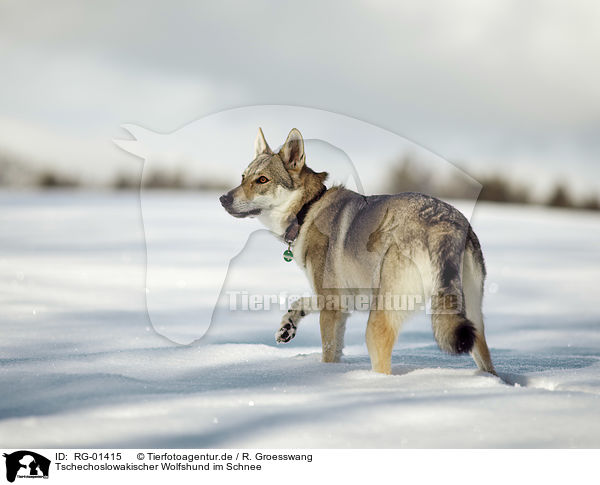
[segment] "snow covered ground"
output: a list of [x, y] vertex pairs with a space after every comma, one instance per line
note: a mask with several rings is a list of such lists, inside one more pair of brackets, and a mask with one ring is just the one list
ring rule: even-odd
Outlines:
[[[161, 333], [175, 339], [197, 339], [212, 319], [210, 331], [194, 345], [177, 345], [154, 331], [146, 311], [146, 256], [139, 195], [131, 193], [48, 192], [42, 193], [0, 192], [0, 448], [88, 447], [600, 447], [600, 313], [598, 276], [600, 272], [600, 218], [597, 214], [530, 207], [478, 204], [472, 220], [485, 252], [489, 272], [484, 306], [488, 339], [497, 370], [506, 382], [478, 372], [470, 358], [445, 356], [436, 347], [426, 318], [406, 324], [393, 353], [393, 376], [372, 374], [364, 341], [366, 314], [354, 314], [348, 324], [346, 356], [341, 364], [321, 364], [317, 316], [311, 315], [302, 322], [298, 335], [288, 346], [275, 345], [274, 337], [281, 311], [228, 311], [226, 290], [271, 293], [304, 291], [308, 288], [300, 269], [281, 260], [282, 245], [264, 231], [254, 232], [243, 252], [233, 261], [216, 311], [214, 291], [222, 286], [226, 268], [220, 267], [242, 248], [256, 223], [231, 219], [219, 206], [215, 194], [167, 193], [144, 194], [147, 230], [157, 231], [150, 242], [153, 285], [176, 278], [178, 289], [193, 288], [196, 306], [180, 310], [189, 314], [171, 326], [160, 310], [172, 315], [181, 293], [174, 289], [164, 308], [148, 294], [153, 320]], [[200, 282], [193, 274], [197, 264], [204, 269]]]

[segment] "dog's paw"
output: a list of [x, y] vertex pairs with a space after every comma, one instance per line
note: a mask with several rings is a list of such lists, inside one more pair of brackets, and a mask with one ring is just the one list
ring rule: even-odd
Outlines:
[[277, 343], [286, 343], [290, 341], [295, 337], [296, 333], [296, 327], [293, 323], [289, 322], [284, 323], [276, 333], [275, 336]]

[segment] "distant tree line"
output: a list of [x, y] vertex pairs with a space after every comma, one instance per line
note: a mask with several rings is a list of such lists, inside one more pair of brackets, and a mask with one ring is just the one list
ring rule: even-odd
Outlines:
[[[42, 189], [65, 189], [88, 188], [91, 184], [77, 177], [69, 175], [58, 169], [42, 168], [36, 168], [16, 158], [0, 154], [0, 187], [32, 187]], [[157, 169], [153, 169], [144, 174], [141, 180], [139, 174], [119, 173], [113, 179], [98, 187], [119, 190], [159, 189], [182, 190], [226, 190], [231, 184], [224, 180], [199, 180], [179, 171], [172, 171]]]
[[[563, 182], [558, 182], [545, 200], [536, 200], [532, 197], [530, 188], [512, 181], [500, 174], [494, 174], [475, 177], [483, 186], [477, 200], [504, 203], [527, 204], [541, 204], [552, 207], [585, 209], [596, 211], [600, 210], [600, 200], [597, 194], [590, 194], [582, 200], [576, 200]], [[413, 157], [406, 155], [397, 162], [387, 178], [389, 191], [393, 193], [411, 191], [426, 193], [444, 198], [458, 199], [472, 196], [464, 180], [454, 174], [447, 175], [433, 174]], [[224, 180], [197, 180], [178, 170], [154, 169], [144, 174], [142, 181], [137, 174], [119, 173], [107, 185], [110, 189], [121, 190], [138, 190], [142, 188], [149, 190], [175, 190], [222, 191], [228, 189], [231, 184]], [[0, 154], [0, 187], [34, 187], [44, 189], [70, 189], [88, 186], [81, 179], [66, 174], [56, 169], [36, 169], [16, 158]]]
[[[552, 207], [585, 209], [596, 211], [600, 210], [600, 199], [597, 194], [590, 194], [583, 200], [575, 200], [572, 196], [564, 183], [559, 181], [544, 200], [534, 200], [529, 187], [515, 182], [499, 174], [494, 174], [475, 177], [482, 187], [478, 200], [502, 203], [529, 204], [540, 204]], [[425, 168], [410, 156], [405, 156], [397, 162], [388, 177], [388, 190], [393, 193], [411, 191], [420, 192], [444, 198], [457, 199], [466, 197], [464, 181], [453, 175], [440, 177]]]
[[206, 181], [190, 179], [190, 177], [180, 171], [169, 171], [157, 169], [149, 171], [141, 180], [137, 177], [126, 174], [118, 174], [111, 185], [113, 189], [122, 190], [127, 190], [143, 188], [151, 190], [155, 189], [172, 190], [222, 191], [228, 189], [230, 185], [227, 181], [213, 180]]

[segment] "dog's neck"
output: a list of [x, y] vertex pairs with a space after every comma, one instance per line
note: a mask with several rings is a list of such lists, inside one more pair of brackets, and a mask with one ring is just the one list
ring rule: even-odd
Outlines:
[[[311, 206], [319, 199], [320, 199], [327, 189], [324, 184], [319, 184], [319, 187], [308, 189], [297, 189], [292, 195], [282, 196], [282, 203], [275, 205], [272, 209], [262, 211], [258, 218], [270, 231], [280, 238], [289, 243], [295, 239], [304, 220]], [[294, 229], [298, 230], [294, 233]]]
[[283, 235], [283, 238], [286, 243], [291, 244], [297, 237], [308, 212], [314, 203], [321, 199], [327, 190], [326, 186], [322, 185], [317, 193], [312, 195], [313, 196], [306, 197], [306, 199], [296, 214], [292, 218]]

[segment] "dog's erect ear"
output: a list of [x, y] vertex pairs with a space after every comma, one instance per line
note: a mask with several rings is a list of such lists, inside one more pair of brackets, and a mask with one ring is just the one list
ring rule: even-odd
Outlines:
[[279, 155], [288, 171], [300, 171], [304, 165], [305, 161], [304, 144], [303, 138], [299, 130], [293, 128], [288, 135], [286, 141], [279, 152]]
[[258, 133], [255, 142], [254, 146], [255, 152], [254, 158], [261, 154], [271, 154], [273, 153], [267, 143], [261, 128], [259, 127]]

